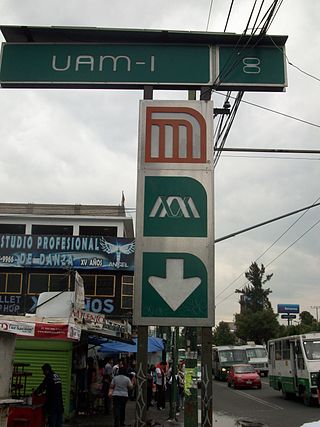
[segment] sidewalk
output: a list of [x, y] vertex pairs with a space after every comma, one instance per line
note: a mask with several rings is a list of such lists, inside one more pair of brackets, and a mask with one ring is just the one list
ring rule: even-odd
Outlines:
[[[183, 427], [184, 423], [184, 414], [182, 410], [178, 416], [177, 414], [177, 420], [168, 421], [169, 413], [169, 405], [166, 401], [166, 409], [161, 411], [151, 406], [147, 412], [147, 426], [161, 426], [165, 427], [172, 426]], [[92, 426], [97, 427], [113, 427], [113, 418], [112, 414], [108, 415], [99, 414], [95, 415], [82, 415], [72, 419], [64, 424], [64, 427], [88, 427]], [[125, 420], [126, 426], [134, 426], [135, 420], [135, 410], [136, 402], [128, 400], [126, 408], [126, 418]]]

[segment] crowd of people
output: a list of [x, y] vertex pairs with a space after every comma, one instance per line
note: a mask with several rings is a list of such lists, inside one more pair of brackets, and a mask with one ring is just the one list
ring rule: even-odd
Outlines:
[[[114, 420], [114, 427], [125, 426], [125, 418], [126, 406], [128, 399], [135, 400], [136, 396], [136, 370], [134, 358], [114, 360], [110, 357], [100, 361], [89, 356], [85, 375], [83, 403], [85, 403], [84, 412], [89, 415], [99, 412], [110, 414], [112, 408]], [[148, 366], [147, 383], [147, 408], [154, 406], [159, 410], [165, 410], [166, 402], [175, 403], [177, 413], [184, 403], [184, 394], [185, 376], [184, 363], [180, 362], [174, 379], [172, 365], [163, 361], [155, 365]], [[36, 390], [37, 394], [46, 393], [46, 411], [50, 427], [62, 427], [62, 421], [63, 407], [60, 375], [54, 372], [49, 364], [44, 364], [42, 368], [44, 375], [44, 380]]]
[[176, 404], [177, 412], [179, 412], [180, 408], [183, 409], [185, 380], [185, 366], [183, 361], [179, 363], [175, 379], [173, 382], [172, 368], [172, 364], [163, 361], [155, 366], [153, 365], [148, 368], [147, 387], [147, 407], [156, 406], [158, 410], [165, 410], [167, 400], [171, 405], [173, 401], [172, 397], [173, 393], [173, 383], [176, 387]]
[[[87, 388], [89, 392], [88, 397], [88, 413], [101, 412], [102, 409], [106, 415], [113, 411], [114, 421], [114, 426], [116, 427], [125, 425], [125, 410], [128, 399], [135, 400], [136, 396], [136, 361], [132, 358], [114, 360], [111, 358], [96, 361], [94, 358], [88, 358], [87, 365]], [[168, 401], [170, 406], [173, 401], [173, 383], [176, 387], [175, 400], [177, 412], [183, 407], [184, 397], [184, 386], [185, 380], [184, 363], [180, 362], [176, 372], [175, 381], [173, 381], [172, 370], [171, 364], [163, 361], [155, 365], [148, 365], [147, 384], [147, 408], [155, 407], [159, 410], [164, 410]]]

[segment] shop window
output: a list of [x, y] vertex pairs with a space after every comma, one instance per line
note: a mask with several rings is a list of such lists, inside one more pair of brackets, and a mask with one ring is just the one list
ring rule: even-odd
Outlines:
[[21, 294], [22, 276], [22, 274], [16, 274], [8, 273], [7, 276], [7, 293], [10, 293]]
[[65, 291], [70, 290], [70, 274], [59, 274], [37, 273], [30, 273], [28, 280], [28, 294], [37, 294], [48, 291], [52, 292]]
[[115, 276], [101, 275], [97, 275], [96, 278], [96, 295], [99, 296], [103, 296], [114, 297], [115, 293]]
[[84, 283], [85, 295], [88, 296], [94, 296], [95, 294], [95, 275], [82, 275], [82, 276]]
[[32, 225], [32, 235], [68, 235], [72, 236], [73, 234], [73, 226], [53, 225], [38, 225], [34, 224], [36, 225]]
[[62, 291], [69, 290], [69, 275], [57, 274], [50, 274], [49, 277], [49, 291], [53, 292], [56, 291]]
[[98, 236], [113, 237], [117, 237], [117, 227], [97, 226], [80, 226], [79, 229], [79, 235], [82, 236]]
[[39, 273], [31, 273], [30, 275], [29, 273], [28, 288], [28, 293], [31, 294], [38, 294], [43, 292], [47, 292], [49, 289], [49, 275], [44, 273], [43, 274]]
[[107, 275], [81, 275], [83, 279], [84, 283], [85, 293], [86, 296], [95, 296], [114, 297], [115, 293], [115, 276]]
[[0, 224], [0, 234], [25, 234], [25, 230], [26, 228], [25, 224]]
[[122, 276], [121, 300], [121, 308], [126, 309], [132, 309], [133, 307], [133, 290], [134, 280], [133, 276]]
[[6, 291], [6, 274], [4, 273], [0, 273], [0, 291], [1, 293], [5, 293]]
[[0, 273], [0, 293], [21, 294], [22, 282], [22, 274], [18, 273]]

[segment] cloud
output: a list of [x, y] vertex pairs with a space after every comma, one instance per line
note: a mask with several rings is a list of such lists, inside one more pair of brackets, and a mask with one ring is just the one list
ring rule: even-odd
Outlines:
[[[139, 101], [143, 96], [142, 91], [83, 90], [13, 90], [1, 89], [0, 94], [0, 177], [2, 185], [1, 200], [7, 202], [80, 203], [120, 204], [122, 190], [126, 191], [126, 206], [135, 207], [136, 187]], [[215, 172], [215, 234], [219, 237], [310, 204], [319, 197], [319, 155], [293, 155], [223, 153]], [[153, 0], [118, 1], [102, 0], [23, 0], [1, 0], [0, 7], [2, 25], [73, 26], [116, 28], [168, 29], [187, 31], [206, 31], [210, 2], [206, 0]], [[319, 208], [315, 208], [307, 214], [276, 244], [258, 261], [268, 264], [305, 232], [308, 233], [269, 266], [266, 271], [274, 272], [271, 300], [275, 308], [277, 303], [299, 303], [303, 309], [309, 309], [318, 294], [319, 261], [318, 226], [306, 232], [317, 221]], [[237, 276], [242, 276], [217, 298], [216, 321], [231, 320], [235, 312], [239, 312], [238, 296], [233, 291], [244, 283], [244, 273], [252, 262], [269, 247], [294, 220], [296, 216], [246, 233], [216, 245], [216, 294], [221, 293]], [[226, 143], [227, 147], [319, 149], [319, 128], [243, 103], [238, 112]], [[269, 31], [270, 34], [284, 34], [289, 36], [286, 48], [288, 59], [295, 65], [318, 78], [320, 34], [318, 28], [320, 5], [318, 0], [290, 0], [290, 5], [284, 2]], [[288, 87], [286, 93], [245, 93], [244, 100], [320, 125], [318, 114], [319, 83], [288, 64]], [[252, 5], [252, 0], [243, 0], [234, 4], [227, 31], [241, 33], [245, 28]], [[223, 31], [230, 4], [224, 0], [215, 0], [209, 23], [209, 31]], [[187, 99], [187, 91], [154, 91], [155, 99]], [[215, 93], [213, 97], [216, 108], [222, 106], [225, 97]]]

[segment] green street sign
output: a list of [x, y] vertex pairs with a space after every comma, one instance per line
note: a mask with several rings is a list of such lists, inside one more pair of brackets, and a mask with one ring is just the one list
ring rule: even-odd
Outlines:
[[190, 177], [183, 177], [145, 176], [144, 224], [144, 236], [183, 237], [207, 237], [207, 194], [205, 189], [201, 183], [195, 179]]
[[267, 90], [269, 86], [271, 91], [278, 87], [281, 91], [287, 84], [285, 62], [284, 47], [266, 46], [249, 47], [233, 46], [220, 46], [218, 50], [217, 67], [218, 65], [218, 84], [222, 87], [227, 86], [242, 87], [246, 88], [253, 87], [259, 90], [259, 87]]
[[208, 283], [206, 267], [200, 259], [194, 255], [187, 253], [157, 253], [143, 253], [142, 286], [141, 316], [147, 318], [208, 318]]
[[103, 87], [111, 85], [136, 85], [141, 86], [142, 84], [163, 85], [179, 84], [188, 85], [205, 85], [211, 83], [211, 51], [209, 45], [157, 44], [115, 44], [93, 43], [81, 44], [57, 43], [53, 44], [41, 43], [4, 43], [2, 47], [2, 57], [0, 67], [0, 84], [5, 87], [89, 87]]

